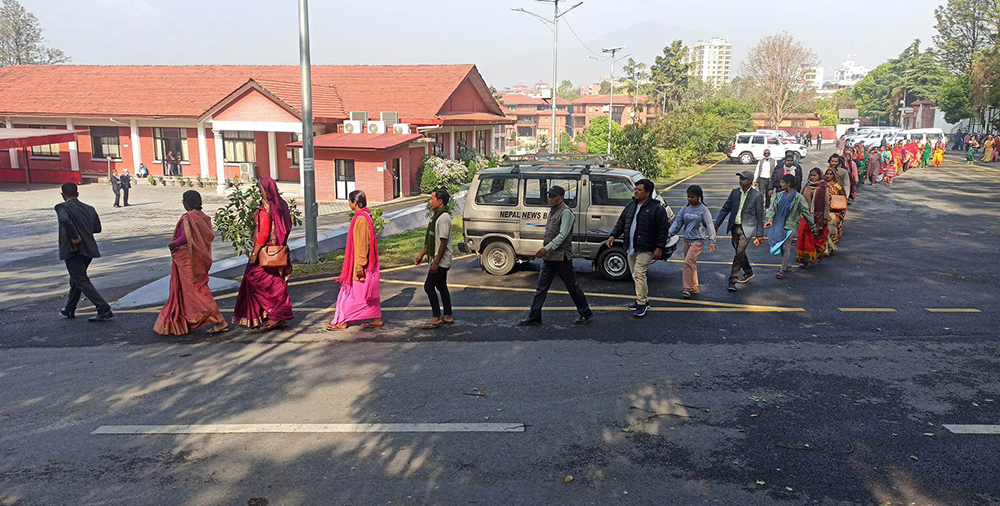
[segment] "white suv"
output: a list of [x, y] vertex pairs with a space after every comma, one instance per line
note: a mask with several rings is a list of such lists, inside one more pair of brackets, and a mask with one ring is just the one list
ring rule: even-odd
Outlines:
[[742, 164], [750, 164], [763, 157], [764, 149], [770, 150], [772, 158], [781, 159], [791, 152], [797, 164], [799, 159], [806, 156], [806, 148], [799, 143], [783, 143], [776, 135], [757, 132], [741, 133], [736, 136], [729, 147], [727, 155], [733, 161], [737, 161]]

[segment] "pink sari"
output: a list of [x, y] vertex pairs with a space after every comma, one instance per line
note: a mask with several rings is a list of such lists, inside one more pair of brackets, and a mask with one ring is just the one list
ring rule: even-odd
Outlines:
[[[376, 236], [370, 212], [366, 207], [356, 212], [348, 231], [344, 262], [341, 275], [336, 280], [341, 283], [335, 309], [335, 315], [330, 324], [335, 325], [357, 321], [381, 318], [381, 310], [379, 289], [380, 281], [380, 266]], [[368, 261], [365, 271], [365, 279], [361, 281], [354, 279], [354, 265], [355, 255], [354, 230], [357, 225], [367, 227], [370, 235]]]

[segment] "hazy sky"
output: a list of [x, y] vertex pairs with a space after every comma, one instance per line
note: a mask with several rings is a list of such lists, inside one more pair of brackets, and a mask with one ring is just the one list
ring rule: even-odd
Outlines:
[[[871, 68], [902, 51], [915, 37], [930, 45], [934, 34], [933, 9], [945, 0], [842, 0], [826, 2], [699, 0], [587, 0], [560, 24], [559, 80], [570, 79], [577, 85], [593, 82], [608, 72], [572, 34], [570, 26], [587, 46], [597, 51], [603, 45], [625, 45], [635, 58], [649, 64], [662, 47], [677, 37], [688, 43], [714, 36], [729, 38], [734, 45], [735, 68], [761, 36], [785, 30], [818, 53], [828, 78], [848, 53], [856, 53], [858, 62]], [[509, 9], [520, 7], [551, 16], [552, 6], [529, 0], [403, 0], [353, 1], [311, 0], [310, 11], [313, 63], [389, 64], [394, 63], [475, 63], [490, 84], [500, 87], [521, 82], [551, 81], [552, 34], [540, 21]], [[19, 0], [41, 20], [49, 44], [64, 50], [77, 64], [297, 64], [297, 0]]]

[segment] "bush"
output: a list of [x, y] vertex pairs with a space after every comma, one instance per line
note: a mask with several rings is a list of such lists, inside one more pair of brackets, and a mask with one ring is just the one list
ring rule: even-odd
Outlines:
[[[219, 230], [223, 240], [230, 243], [237, 255], [248, 255], [253, 249], [253, 245], [255, 229], [254, 214], [260, 206], [262, 198], [258, 184], [242, 185], [237, 182], [229, 196], [227, 204], [219, 209], [214, 215], [213, 222], [215, 228]], [[293, 227], [302, 224], [302, 212], [293, 198], [288, 203]]]
[[438, 187], [438, 180], [437, 176], [433, 170], [425, 166], [421, 166], [421, 170], [420, 189], [422, 194], [428, 194], [436, 188]]
[[655, 149], [655, 139], [651, 127], [647, 124], [629, 124], [620, 133], [613, 136], [612, 141], [612, 153], [618, 166], [638, 171], [648, 178], [654, 179], [662, 175]]
[[457, 187], [469, 181], [469, 169], [466, 165], [459, 161], [431, 156], [426, 159], [421, 169], [421, 193], [428, 193], [439, 186], [443, 186], [447, 188]]
[[388, 222], [383, 216], [383, 209], [381, 207], [373, 209], [371, 214], [376, 235], [380, 234], [383, 229]]
[[147, 182], [152, 186], [156, 186], [157, 184], [157, 179], [152, 176], [148, 176], [147, 178]]

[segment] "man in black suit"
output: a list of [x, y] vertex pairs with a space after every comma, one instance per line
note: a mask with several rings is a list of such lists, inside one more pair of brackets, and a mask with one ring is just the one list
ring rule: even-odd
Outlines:
[[65, 261], [70, 278], [70, 288], [66, 306], [58, 311], [69, 319], [75, 318], [75, 310], [82, 294], [95, 304], [98, 314], [88, 319], [92, 322], [100, 322], [114, 319], [110, 306], [103, 298], [91, 282], [86, 272], [93, 258], [101, 257], [94, 235], [101, 232], [101, 224], [96, 209], [78, 200], [78, 189], [76, 184], [69, 182], [62, 185], [63, 202], [55, 206], [59, 228], [59, 259]]
[[131, 177], [128, 172], [128, 168], [124, 168], [122, 174], [119, 179], [122, 192], [123, 202], [123, 206], [129, 206], [128, 200], [129, 196], [129, 191], [131, 187]]
[[[727, 215], [730, 217], [727, 229], [730, 233], [733, 246], [736, 251], [732, 266], [728, 289], [732, 292], [736, 291], [736, 283], [744, 284], [754, 277], [753, 269], [746, 254], [746, 250], [750, 242], [754, 240], [757, 245], [764, 237], [763, 225], [765, 216], [762, 196], [760, 192], [752, 187], [754, 171], [744, 171], [738, 174], [740, 187], [733, 190], [716, 218], [715, 227], [717, 232]], [[741, 269], [744, 275], [739, 276]]]
[[109, 180], [113, 191], [115, 195], [114, 207], [120, 207], [120, 203], [121, 181], [118, 175], [116, 170], [112, 170], [109, 176]]

